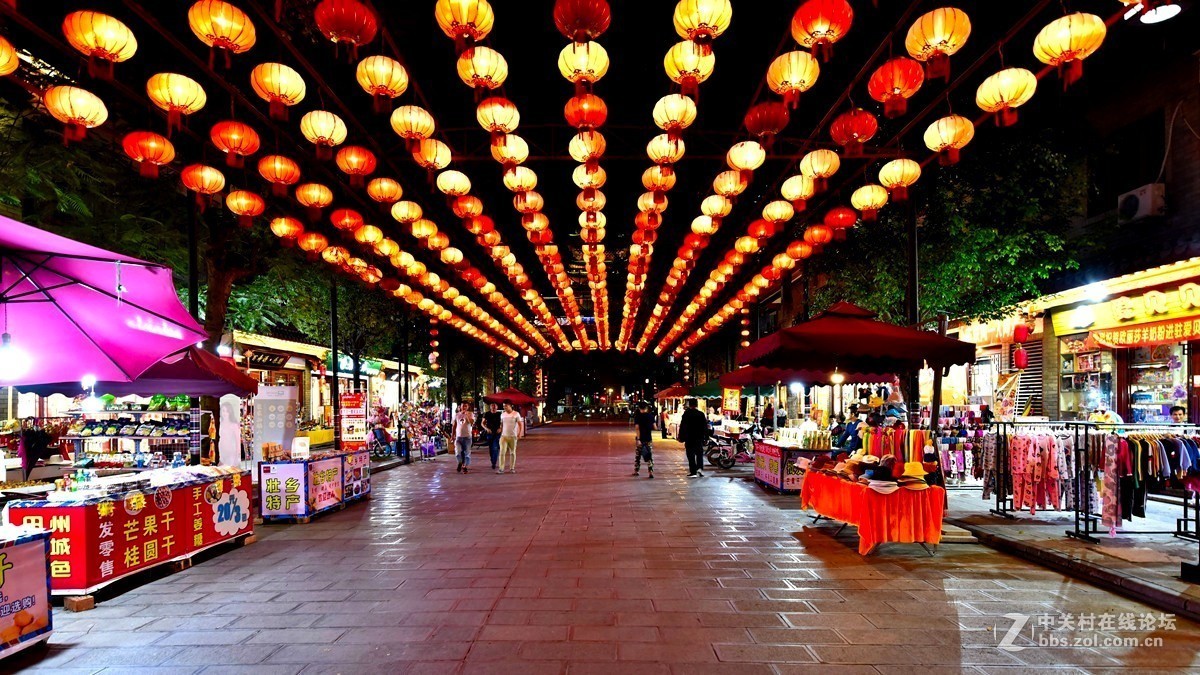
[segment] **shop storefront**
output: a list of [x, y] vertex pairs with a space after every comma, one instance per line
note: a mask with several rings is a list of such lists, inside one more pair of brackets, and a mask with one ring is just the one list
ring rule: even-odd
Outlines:
[[1036, 301], [1033, 308], [1045, 311], [1054, 333], [1043, 340], [1047, 356], [1047, 367], [1054, 369], [1055, 377], [1045, 378], [1056, 419], [1085, 420], [1096, 409], [1114, 410], [1128, 423], [1169, 423], [1171, 407], [1186, 407], [1189, 420], [1196, 420], [1196, 374], [1200, 374], [1196, 358], [1196, 341], [1200, 339], [1200, 259], [1192, 259], [1075, 289]]

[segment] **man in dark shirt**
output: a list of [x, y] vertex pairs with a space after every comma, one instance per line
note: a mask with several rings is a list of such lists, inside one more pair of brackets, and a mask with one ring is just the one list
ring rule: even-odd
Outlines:
[[501, 416], [495, 403], [490, 403], [487, 411], [483, 416], [482, 426], [487, 434], [492, 470], [496, 470], [499, 456], [499, 445], [501, 425]]
[[684, 443], [689, 466], [688, 478], [695, 478], [703, 476], [702, 472], [704, 456], [703, 452], [709, 432], [709, 426], [707, 418], [697, 407], [699, 402], [695, 399], [688, 400], [688, 406], [682, 414], [677, 433], [678, 440]]
[[633, 475], [638, 477], [643, 456], [647, 465], [649, 479], [654, 479], [652, 449], [653, 432], [657, 421], [657, 416], [651, 412], [647, 403], [643, 401], [638, 404], [638, 411], [634, 417], [634, 422], [637, 432], [635, 456], [635, 465]]

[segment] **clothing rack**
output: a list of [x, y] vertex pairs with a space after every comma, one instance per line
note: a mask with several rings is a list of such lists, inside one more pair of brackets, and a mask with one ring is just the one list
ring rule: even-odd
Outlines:
[[[991, 427], [997, 431], [996, 448], [995, 506], [989, 513], [1014, 520], [1017, 510], [1014, 505], [1009, 442], [1011, 438], [1026, 429], [1042, 432], [1053, 431], [1069, 432], [1073, 436], [1075, 452], [1084, 455], [1083, 461], [1088, 462], [1086, 448], [1080, 453], [1080, 439], [1086, 437], [1088, 427], [1095, 426], [1090, 423], [1073, 421], [1036, 421], [1024, 422], [994, 421]], [[1081, 515], [1078, 507], [1081, 501], [1087, 501], [1089, 513], [1093, 487], [1089, 481], [1080, 481], [1079, 460], [1077, 456], [1075, 481], [1078, 491], [1075, 502], [1075, 530], [1097, 532], [1098, 517]]]

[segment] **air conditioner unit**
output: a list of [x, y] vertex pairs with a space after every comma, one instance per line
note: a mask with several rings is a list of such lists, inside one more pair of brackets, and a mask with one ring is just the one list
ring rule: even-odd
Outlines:
[[1161, 216], [1165, 214], [1165, 185], [1161, 183], [1154, 183], [1143, 186], [1119, 196], [1117, 209], [1119, 225], [1155, 216]]

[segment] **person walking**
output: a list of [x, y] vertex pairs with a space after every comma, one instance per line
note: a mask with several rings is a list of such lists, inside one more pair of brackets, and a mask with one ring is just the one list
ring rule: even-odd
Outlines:
[[703, 477], [704, 446], [709, 434], [709, 425], [707, 417], [698, 408], [698, 400], [691, 399], [681, 417], [677, 432], [677, 438], [684, 443], [689, 467], [688, 478]]
[[500, 448], [501, 415], [496, 404], [491, 402], [488, 410], [483, 416], [483, 428], [487, 434], [492, 470], [497, 470]]
[[664, 441], [669, 438], [668, 431], [668, 424], [669, 414], [666, 405], [664, 405], [661, 410], [659, 417], [661, 428], [661, 437]]
[[516, 459], [517, 441], [519, 437], [524, 436], [525, 430], [524, 418], [516, 411], [510, 403], [504, 403], [504, 412], [500, 415], [499, 456], [496, 474], [503, 474], [505, 470], [506, 460], [511, 460], [509, 473], [516, 473]]
[[651, 412], [647, 403], [643, 401], [638, 404], [638, 411], [634, 416], [634, 422], [636, 429], [635, 463], [633, 476], [639, 476], [641, 461], [645, 459], [648, 470], [648, 479], [654, 479], [652, 449], [653, 431], [656, 424], [657, 416]]
[[475, 417], [472, 409], [466, 402], [460, 401], [458, 410], [454, 419], [455, 442], [458, 465], [456, 471], [462, 473], [469, 473], [470, 451], [472, 445]]

